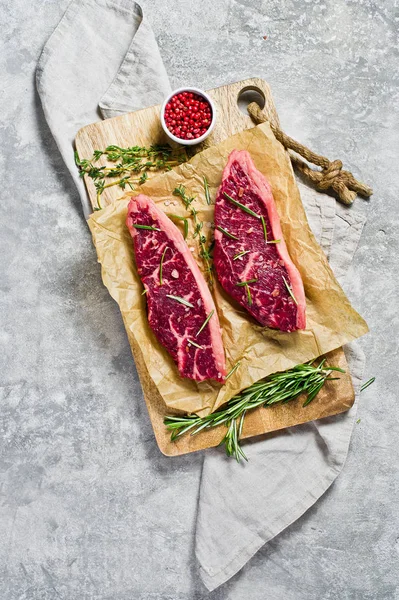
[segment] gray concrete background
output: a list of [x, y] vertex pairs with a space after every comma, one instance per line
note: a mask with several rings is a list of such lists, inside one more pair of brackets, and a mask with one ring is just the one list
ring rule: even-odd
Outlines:
[[366, 600], [399, 598], [398, 363], [398, 235], [399, 225], [398, 4], [393, 0], [280, 0], [261, 1], [249, 0], [142, 0], [142, 4], [153, 25], [173, 85], [191, 83], [205, 88], [252, 76], [263, 76], [271, 85], [285, 131], [331, 158], [341, 158], [349, 169], [374, 187], [375, 194], [369, 203], [358, 200], [352, 210], [368, 213], [368, 221], [352, 269], [349, 296], [370, 325], [371, 333], [361, 342], [368, 358], [366, 376], [376, 375], [376, 383], [363, 393], [346, 468], [326, 495], [298, 522], [261, 550], [235, 578], [209, 595], [198, 578], [193, 550], [193, 533], [201, 460], [200, 454], [170, 460], [161, 455], [156, 447], [118, 310], [103, 287], [92, 244], [80, 210], [79, 200], [45, 123], [34, 85], [34, 69], [42, 47], [62, 15], [69, 1], [31, 0], [1, 0], [0, 105], [1, 216], [0, 251], [1, 378], [0, 397], [0, 600], [168, 600], [242, 600]]

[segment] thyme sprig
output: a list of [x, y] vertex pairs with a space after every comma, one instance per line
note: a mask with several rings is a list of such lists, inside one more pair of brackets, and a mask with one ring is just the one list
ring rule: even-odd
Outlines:
[[194, 414], [182, 416], [167, 416], [163, 422], [171, 433], [172, 442], [190, 431], [193, 436], [205, 429], [209, 429], [224, 424], [228, 429], [220, 444], [225, 446], [227, 455], [235, 458], [239, 462], [242, 458], [247, 459], [240, 445], [240, 439], [246, 412], [261, 406], [267, 407], [279, 403], [285, 403], [297, 399], [302, 393], [307, 395], [304, 406], [312, 402], [322, 388], [326, 381], [338, 379], [330, 376], [332, 372], [345, 373], [340, 367], [325, 366], [325, 358], [316, 366], [310, 362], [296, 366], [288, 371], [273, 374], [255, 383], [235, 396], [221, 409], [204, 417], [200, 417]]
[[186, 192], [185, 186], [180, 185], [173, 190], [173, 195], [180, 197], [186, 209], [190, 214], [193, 220], [194, 226], [193, 238], [197, 238], [200, 246], [200, 256], [204, 263], [209, 285], [213, 286], [212, 262], [212, 258], [210, 253], [210, 249], [206, 246], [207, 241], [206, 237], [203, 233], [203, 222], [199, 219], [198, 214], [199, 214], [193, 203], [196, 198], [195, 196], [189, 196]]
[[[78, 152], [74, 152], [75, 163], [79, 170], [81, 178], [86, 175], [92, 179], [97, 192], [97, 209], [101, 209], [101, 196], [105, 189], [114, 186], [118, 186], [124, 190], [129, 187], [132, 191], [147, 180], [149, 171], [168, 170], [186, 160], [187, 156], [180, 150], [175, 151], [168, 145], [153, 145], [148, 148], [139, 146], [124, 148], [115, 145], [111, 145], [102, 150], [94, 150], [92, 157], [88, 159], [80, 159]], [[94, 165], [104, 156], [109, 162], [117, 164], [111, 167]], [[115, 179], [107, 183], [107, 179]]]

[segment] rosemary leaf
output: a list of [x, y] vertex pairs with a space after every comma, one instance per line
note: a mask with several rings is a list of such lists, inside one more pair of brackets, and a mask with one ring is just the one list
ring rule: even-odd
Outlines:
[[374, 383], [375, 379], [375, 377], [373, 377], [371, 378], [361, 386], [360, 390], [361, 392], [363, 391], [373, 383]]
[[162, 286], [163, 284], [163, 264], [166, 252], [169, 248], [167, 245], [163, 252], [160, 263], [159, 276], [159, 285]]
[[220, 226], [217, 226], [217, 229], [223, 233], [225, 235], [231, 239], [237, 240], [240, 239], [236, 236], [232, 234], [225, 229]]
[[194, 305], [189, 302], [183, 298], [174, 295], [166, 294], [167, 297], [176, 301], [190, 308], [194, 308]]
[[267, 244], [267, 226], [263, 215], [261, 215], [261, 220], [263, 229], [264, 237], [264, 238]]
[[254, 283], [258, 281], [256, 278], [254, 278], [252, 279], [236, 283], [237, 286], [245, 286], [251, 283]]
[[168, 213], [167, 212], [167, 216], [172, 219], [177, 219], [183, 221], [184, 227], [184, 233], [183, 235], [184, 239], [187, 239], [188, 233], [188, 219], [185, 217], [179, 215]]
[[204, 189], [205, 193], [205, 198], [208, 205], [212, 204], [211, 203], [211, 200], [209, 190], [209, 186], [205, 175], [203, 178]]
[[248, 305], [251, 306], [252, 306], [252, 297], [250, 289], [248, 285], [246, 285], [245, 288], [246, 288], [247, 296]]
[[245, 251], [244, 251], [237, 254], [233, 257], [233, 261], [234, 261], [250, 252], [249, 250]]
[[232, 203], [248, 214], [258, 219], [262, 217], [241, 203], [234, 199], [229, 195], [225, 192], [223, 192], [224, 197], [227, 199]]
[[152, 226], [143, 225], [137, 224], [133, 224], [133, 227], [137, 229], [147, 230], [154, 231], [161, 231], [160, 229]]
[[208, 315], [205, 320], [196, 334], [196, 337], [201, 333], [208, 323], [212, 317], [214, 313], [214, 309], [212, 309], [210, 313]]
[[291, 297], [297, 306], [298, 303], [293, 293], [291, 288], [288, 284], [284, 276], [283, 275], [283, 279], [286, 287]]
[[203, 349], [203, 346], [202, 346], [198, 344], [193, 340], [189, 339], [187, 339], [187, 341], [190, 345], [194, 346], [199, 349]]
[[239, 360], [232, 368], [226, 376], [225, 380], [227, 381], [233, 374], [238, 368], [240, 365], [241, 364]]

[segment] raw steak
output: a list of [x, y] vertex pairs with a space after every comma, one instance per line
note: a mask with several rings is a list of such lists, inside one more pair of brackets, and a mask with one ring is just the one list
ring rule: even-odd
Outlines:
[[[226, 374], [224, 353], [218, 316], [212, 297], [204, 279], [179, 230], [162, 211], [158, 209], [151, 199], [141, 194], [131, 199], [128, 207], [127, 224], [133, 239], [137, 268], [146, 292], [149, 324], [160, 343], [165, 347], [176, 363], [181, 376], [199, 381], [210, 379], [223, 382]], [[198, 333], [207, 318], [212, 313], [211, 317], [200, 333]]]
[[[256, 169], [248, 152], [233, 150], [224, 171], [221, 185], [217, 194], [215, 212], [215, 239], [214, 262], [218, 278], [224, 289], [252, 315], [262, 325], [288, 332], [305, 328], [305, 297], [303, 285], [299, 272], [291, 260], [282, 233], [279, 218], [269, 183], [263, 175]], [[244, 206], [239, 206], [233, 202], [239, 203]]]

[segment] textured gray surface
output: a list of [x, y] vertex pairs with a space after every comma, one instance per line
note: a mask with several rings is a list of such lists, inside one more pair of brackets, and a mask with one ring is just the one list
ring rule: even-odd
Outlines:
[[0, 54], [2, 212], [0, 242], [1, 387], [0, 494], [0, 599], [5, 600], [74, 600], [193, 599], [362, 600], [399, 598], [399, 529], [398, 430], [396, 402], [398, 340], [398, 191], [397, 142], [399, 133], [398, 96], [398, 13], [394, 1], [324, 2], [232, 0], [217, 1], [149, 0], [141, 2], [154, 27], [173, 86], [189, 82], [205, 88], [258, 74], [270, 82], [284, 128], [292, 135], [332, 158], [339, 157], [360, 177], [372, 184], [376, 192], [370, 204], [358, 201], [352, 210], [367, 212], [368, 220], [351, 273], [350, 298], [369, 322], [371, 334], [361, 342], [368, 357], [367, 375], [377, 375], [376, 383], [363, 394], [346, 468], [328, 493], [303, 518], [266, 547], [230, 582], [209, 595], [198, 580], [192, 544], [201, 455], [167, 459], [157, 451], [118, 310], [101, 284], [99, 270], [77, 196], [44, 121], [34, 86], [34, 70], [40, 50], [65, 10], [67, 2], [4, 0], [0, 3], [1, 40], [5, 45]]

